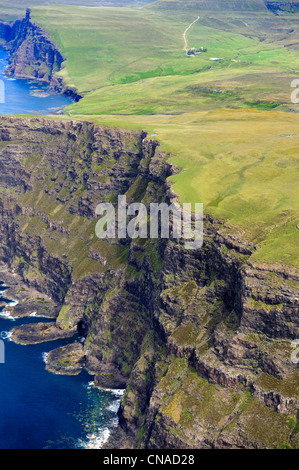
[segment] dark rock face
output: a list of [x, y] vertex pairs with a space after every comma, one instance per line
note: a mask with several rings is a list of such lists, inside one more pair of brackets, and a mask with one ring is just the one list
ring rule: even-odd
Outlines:
[[95, 235], [95, 208], [99, 202], [117, 202], [117, 195], [126, 194], [128, 203], [141, 201], [147, 206], [154, 201], [172, 202], [176, 198], [166, 178], [175, 171], [157, 145], [142, 133], [99, 128], [92, 123], [36, 119], [2, 118], [0, 122], [0, 160], [5, 176], [0, 181], [0, 260], [18, 275], [27, 288], [34, 289], [52, 298], [55, 324], [32, 331], [29, 325], [17, 332], [18, 338], [39, 341], [47, 335], [53, 339], [79, 331], [84, 338], [84, 343], [52, 352], [48, 367], [59, 373], [78, 373], [83, 365], [95, 378], [95, 384], [108, 388], [127, 388], [119, 412], [120, 424], [136, 447], [159, 448], [259, 448], [298, 447], [297, 418], [299, 407], [299, 366], [291, 361], [292, 341], [297, 338], [299, 324], [298, 305], [298, 273], [284, 266], [253, 265], [250, 257], [253, 247], [236, 238], [225, 225], [206, 216], [204, 244], [200, 250], [186, 250], [182, 240], [98, 240]]
[[0, 23], [0, 39], [4, 40], [7, 48], [10, 52], [9, 65], [6, 71], [7, 74], [18, 78], [26, 78], [43, 81], [49, 84], [49, 89], [55, 92], [65, 94], [72, 97], [77, 101], [81, 98], [74, 89], [66, 88], [61, 78], [55, 74], [60, 70], [65, 59], [60, 52], [57, 47], [48, 37], [45, 31], [38, 25], [31, 20], [31, 13], [28, 8], [24, 20], [18, 20], [12, 24], [4, 23]]
[[277, 1], [265, 0], [265, 4], [268, 9], [276, 15], [286, 13], [295, 13], [299, 11], [299, 2], [295, 1]]

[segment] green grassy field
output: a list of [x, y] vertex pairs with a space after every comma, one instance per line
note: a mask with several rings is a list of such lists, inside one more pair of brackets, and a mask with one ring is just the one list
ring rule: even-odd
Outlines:
[[[71, 8], [67, 7], [33, 8], [34, 19], [50, 32], [53, 40], [59, 46], [67, 60], [61, 74], [68, 85], [76, 87], [86, 99], [68, 109], [70, 113], [99, 114], [147, 114], [187, 112], [218, 107], [255, 107], [262, 110], [264, 101], [270, 102], [273, 107], [291, 107], [289, 90], [291, 81], [299, 67], [299, 57], [296, 50], [287, 47], [287, 41], [284, 37], [289, 28], [283, 23], [278, 25], [282, 30], [273, 43], [272, 37], [273, 25], [272, 15], [268, 12], [252, 14], [251, 24], [246, 34], [239, 34], [243, 26], [229, 16], [213, 22], [206, 12], [188, 33], [187, 39], [190, 46], [201, 45], [207, 47], [207, 52], [193, 58], [187, 58], [183, 49], [183, 31], [194, 18], [195, 12], [176, 11], [176, 15], [151, 7], [132, 9]], [[261, 38], [261, 28], [270, 18], [268, 36], [265, 27]]]
[[18, 2], [13, 2], [10, 0], [0, 0], [0, 19], [6, 21], [13, 21], [17, 18], [23, 17], [27, 8], [31, 8], [35, 6], [52, 5], [58, 5], [56, 4], [65, 5], [84, 6], [95, 7], [105, 6], [116, 7], [122, 6], [129, 7], [136, 7], [141, 6], [145, 4], [153, 2], [155, 0], [18, 0]]
[[[297, 229], [299, 210], [297, 185], [298, 177], [298, 115], [292, 111], [298, 111], [298, 107], [290, 102], [290, 84], [299, 69], [298, 43], [299, 37], [295, 27], [298, 16], [277, 17], [268, 11], [261, 0], [239, 2], [239, 11], [233, 8], [236, 2], [215, 0], [212, 12], [210, 3], [204, 0], [182, 2], [162, 0], [146, 7], [134, 9], [94, 8], [59, 6], [33, 8], [33, 18], [48, 31], [67, 59], [61, 74], [68, 85], [76, 87], [85, 98], [66, 109], [68, 117], [92, 120], [100, 124], [149, 130], [149, 135], [155, 134], [163, 149], [173, 154], [172, 161], [183, 170], [171, 179], [182, 202], [203, 202], [207, 213], [226, 221], [230, 231], [259, 247], [252, 257], [258, 262], [287, 264], [299, 269], [297, 248], [299, 233]], [[200, 19], [187, 34], [188, 47], [204, 45], [208, 52], [188, 59], [184, 51], [183, 32], [198, 14]]]

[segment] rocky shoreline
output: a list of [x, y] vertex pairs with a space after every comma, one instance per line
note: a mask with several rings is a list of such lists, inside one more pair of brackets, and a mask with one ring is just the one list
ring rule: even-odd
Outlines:
[[17, 273], [12, 273], [6, 265], [0, 263], [0, 279], [6, 287], [5, 293], [5, 297], [8, 297], [14, 301], [15, 305], [11, 306], [4, 302], [5, 310], [11, 317], [20, 318], [31, 316], [56, 319], [59, 312], [59, 305], [55, 302], [47, 295], [38, 291], [34, 288], [25, 284]]

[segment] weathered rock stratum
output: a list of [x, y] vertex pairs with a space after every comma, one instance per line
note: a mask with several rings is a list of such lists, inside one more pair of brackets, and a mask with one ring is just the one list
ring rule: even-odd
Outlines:
[[[251, 260], [252, 247], [238, 239], [225, 224], [205, 216], [203, 248], [187, 251], [183, 241], [172, 239], [99, 240], [95, 235], [95, 207], [101, 202], [117, 203], [117, 195], [126, 195], [128, 203], [141, 201], [148, 207], [151, 202], [171, 202], [177, 199], [167, 178], [177, 170], [156, 142], [147, 137], [146, 133], [103, 128], [92, 123], [60, 120], [11, 118], [0, 118], [0, 260], [18, 279], [19, 304], [16, 308], [23, 314], [32, 311], [26, 304], [31, 295], [19, 295], [24, 290], [41, 293], [41, 303], [54, 322], [14, 329], [15, 339], [29, 343], [51, 338], [54, 350], [49, 355], [47, 368], [57, 373], [78, 374], [83, 367], [94, 375], [97, 386], [126, 388], [119, 412], [120, 426], [135, 448], [299, 448], [299, 376], [291, 341], [298, 339], [298, 273], [285, 266], [256, 265]], [[55, 338], [68, 337], [68, 347], [55, 349]], [[80, 344], [70, 339], [77, 331], [84, 340]]]

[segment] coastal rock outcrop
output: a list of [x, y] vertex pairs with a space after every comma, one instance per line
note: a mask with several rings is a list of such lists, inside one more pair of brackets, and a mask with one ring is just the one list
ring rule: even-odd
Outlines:
[[66, 87], [63, 82], [62, 78], [56, 74], [61, 70], [65, 59], [58, 48], [39, 25], [32, 21], [30, 9], [27, 9], [25, 18], [11, 23], [0, 23], [0, 38], [5, 46], [10, 52], [8, 67], [5, 74], [19, 78], [31, 79], [44, 82], [48, 84], [51, 91], [69, 96], [78, 101], [81, 97], [74, 88]]
[[85, 355], [83, 346], [80, 342], [75, 342], [55, 349], [50, 352], [47, 357], [46, 365], [46, 369], [50, 372], [57, 374], [68, 375], [78, 375], [81, 371], [84, 364]]
[[38, 344], [43, 342], [52, 341], [59, 339], [67, 338], [74, 335], [75, 331], [69, 331], [67, 332], [60, 329], [56, 326], [55, 322], [40, 322], [38, 323], [26, 324], [16, 327], [11, 330], [12, 335], [11, 337], [13, 341], [19, 344], [26, 345]]

